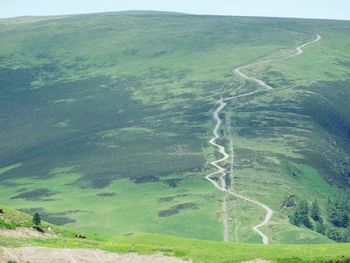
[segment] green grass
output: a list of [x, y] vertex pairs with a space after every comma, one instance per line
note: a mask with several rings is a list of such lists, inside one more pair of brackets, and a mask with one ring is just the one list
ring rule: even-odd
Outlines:
[[[2, 213], [0, 213], [0, 229], [8, 229], [15, 230], [18, 228], [29, 228], [34, 226], [32, 220], [32, 216], [30, 215], [5, 206], [0, 206], [0, 209], [2, 209]], [[48, 227], [54, 229], [53, 233], [61, 237], [70, 238], [74, 236], [75, 232], [68, 229], [57, 226], [49, 223], [43, 220], [41, 220], [40, 228], [45, 231], [46, 231]], [[4, 238], [6, 237], [1, 236], [0, 239]]]
[[15, 210], [7, 208], [8, 207], [0, 207], [2, 211], [0, 219], [0, 228], [12, 229], [16, 229], [16, 227], [28, 227], [32, 226], [31, 220], [30, 216]]
[[[9, 189], [1, 188], [0, 198], [13, 197], [19, 190], [32, 189], [32, 184], [41, 189], [50, 189], [52, 195], [40, 197], [36, 196], [32, 198], [22, 199], [17, 198], [8, 200], [7, 205], [20, 209], [34, 208], [30, 212], [37, 211], [41, 214], [41, 207], [49, 212], [47, 219], [59, 224], [65, 217], [74, 221], [65, 225], [89, 233], [96, 233], [106, 235], [110, 235], [140, 232], [150, 232], [208, 239], [222, 240], [222, 225], [218, 216], [220, 195], [202, 178], [188, 178], [178, 175], [164, 177], [163, 181], [151, 183], [134, 184], [125, 179], [120, 179], [103, 189], [92, 189], [88, 191], [70, 183], [75, 181], [78, 176], [67, 169], [57, 167], [55, 176], [37, 183], [31, 179], [24, 179], [12, 180], [18, 187]], [[195, 210], [183, 209], [177, 214], [166, 217], [159, 217], [159, 211], [168, 209], [177, 204], [195, 203], [199, 208]], [[170, 188], [165, 182], [172, 178], [180, 179], [177, 188]]]
[[254, 244], [238, 244], [199, 240], [150, 234], [136, 234], [136, 235], [116, 237], [112, 238], [101, 238], [93, 237], [85, 240], [68, 238], [50, 239], [19, 239], [0, 238], [0, 245], [8, 247], [28, 245], [35, 246], [75, 248], [96, 248], [119, 253], [136, 252], [142, 254], [153, 254], [159, 252], [169, 255], [187, 259], [191, 259], [195, 262], [215, 263], [224, 262], [238, 262], [244, 260], [250, 260], [260, 258], [282, 263], [287, 262], [299, 263], [304, 262], [331, 262], [331, 260], [349, 259], [350, 255], [349, 252], [350, 244], [298, 245], [271, 245], [267, 246]]
[[[230, 243], [184, 238], [172, 236], [153, 234], [139, 233], [130, 233], [110, 237], [92, 234], [87, 234], [84, 239], [74, 237], [78, 234], [84, 233], [73, 231], [50, 224], [43, 221], [41, 226], [45, 231], [49, 225], [56, 236], [53, 238], [20, 238], [0, 237], [0, 247], [38, 246], [57, 248], [91, 248], [104, 250], [121, 253], [135, 252], [141, 254], [152, 254], [161, 252], [167, 255], [188, 259], [192, 259], [195, 262], [235, 262], [260, 258], [272, 260], [278, 262], [330, 262], [330, 260], [343, 259], [349, 259], [350, 255], [349, 244], [290, 245], [267, 245]], [[6, 207], [1, 206], [3, 213], [0, 222], [5, 221], [18, 227], [27, 227], [32, 226], [31, 220], [31, 216]], [[15, 228], [7, 226], [6, 228], [16, 229]], [[0, 228], [6, 227], [0, 224]]]
[[[318, 198], [324, 213], [327, 198], [339, 192], [348, 192], [350, 111], [349, 102], [349, 21], [340, 21], [202, 16], [153, 12], [122, 12], [61, 17], [4, 19], [0, 21], [0, 142], [0, 202], [29, 212], [40, 211], [49, 221], [64, 224], [74, 229], [103, 235], [148, 232], [202, 239], [222, 240], [221, 194], [202, 178], [213, 170], [208, 163], [218, 156], [208, 143], [212, 130], [211, 112], [220, 92], [228, 96], [260, 89], [256, 85], [243, 82], [231, 73], [234, 68], [253, 62], [292, 53], [294, 47], [312, 39], [317, 33], [324, 37], [321, 41], [307, 48], [303, 54], [287, 61], [270, 63], [262, 67], [245, 69], [251, 74], [262, 78], [275, 88], [271, 93], [264, 92], [229, 102], [225, 109], [232, 123], [236, 174], [234, 185], [237, 191], [272, 206], [274, 213], [272, 224], [264, 229], [269, 235], [273, 243], [322, 243], [331, 241], [312, 231], [290, 225], [287, 218], [289, 211], [281, 210], [280, 205], [285, 197], [292, 194], [310, 200]], [[260, 242], [259, 237], [250, 229], [263, 217], [263, 211], [233, 198], [230, 202], [230, 240], [251, 243]], [[158, 212], [186, 203], [195, 204], [199, 209], [181, 209], [178, 214], [159, 218]], [[177, 188], [167, 187], [166, 180], [180, 178]], [[153, 182], [134, 184], [132, 180], [148, 180]], [[159, 201], [163, 197], [175, 197], [169, 201]], [[227, 145], [227, 137], [221, 141]]]

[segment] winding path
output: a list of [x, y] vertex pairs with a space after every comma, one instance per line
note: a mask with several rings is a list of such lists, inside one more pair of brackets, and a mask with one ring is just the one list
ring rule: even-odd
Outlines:
[[[299, 55], [303, 53], [303, 48], [304, 48], [309, 45], [319, 41], [323, 38], [319, 35], [316, 35], [315, 39], [309, 42], [303, 44], [295, 48], [296, 52], [292, 54], [285, 57], [271, 59], [258, 62], [242, 66], [237, 68], [233, 70], [233, 73], [237, 74], [237, 75], [246, 80], [254, 82], [259, 85], [263, 87], [267, 90], [271, 90], [274, 88], [272, 87], [261, 80], [253, 77], [249, 77], [249, 76], [241, 72], [241, 70], [249, 67], [263, 64], [270, 63], [276, 61], [285, 60]], [[247, 93], [238, 95], [230, 97], [224, 99], [225, 101], [230, 100], [236, 98], [243, 97], [255, 94], [260, 91], [255, 91]]]
[[[261, 236], [263, 244], [269, 244], [269, 239], [260, 229], [261, 227], [268, 224], [272, 216], [273, 212], [268, 206], [262, 203], [234, 192], [232, 186], [226, 187], [224, 179], [227, 173], [226, 169], [219, 165], [219, 163], [223, 162], [229, 158], [229, 154], [226, 152], [225, 147], [215, 142], [220, 136], [218, 132], [222, 122], [218, 114], [223, 110], [226, 105], [226, 101], [241, 97], [249, 96], [259, 92], [255, 91], [226, 98], [220, 97], [220, 100], [217, 101], [219, 105], [213, 112], [213, 118], [216, 123], [213, 130], [213, 136], [209, 141], [209, 143], [217, 148], [222, 157], [222, 158], [209, 163], [216, 168], [216, 171], [204, 177], [215, 186], [214, 187], [221, 191], [263, 208], [266, 211], [264, 219], [261, 223], [255, 225], [252, 229]], [[303, 53], [303, 48], [322, 39], [318, 34], [315, 39], [297, 47], [295, 53], [285, 57], [272, 59], [259, 62], [242, 66], [233, 70], [234, 73], [246, 80], [254, 82], [268, 91], [273, 89], [273, 88], [260, 79], [250, 77], [240, 71], [243, 69], [251, 66], [263, 64], [275, 61], [288, 59]], [[223, 203], [224, 221], [224, 241], [228, 241], [229, 237], [227, 217], [227, 203], [226, 196]], [[231, 159], [230, 177], [233, 178], [233, 141], [230, 137]], [[219, 182], [211, 178], [215, 175], [218, 175], [220, 179]]]

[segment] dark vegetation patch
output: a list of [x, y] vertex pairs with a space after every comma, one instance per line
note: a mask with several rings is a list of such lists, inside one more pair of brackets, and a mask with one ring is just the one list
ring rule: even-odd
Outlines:
[[44, 197], [49, 197], [56, 194], [48, 189], [43, 188], [39, 188], [34, 190], [21, 193], [15, 196], [11, 197], [11, 199], [22, 199], [35, 201], [38, 200], [43, 200], [46, 198]]
[[266, 156], [268, 156], [272, 154], [268, 152], [256, 151], [250, 149], [240, 148], [235, 148], [234, 150], [236, 158], [236, 162], [240, 169], [243, 168], [257, 168], [263, 164], [266, 164], [267, 162]]
[[169, 82], [181, 81], [183, 79], [190, 73], [189, 69], [171, 70], [170, 70], [166, 68], [153, 68], [155, 67], [148, 69], [144, 77], [145, 78], [157, 79], [162, 81]]
[[106, 192], [102, 193], [98, 193], [97, 196], [107, 197], [111, 197], [116, 195], [116, 193], [112, 192]]
[[190, 196], [198, 197], [204, 199], [208, 199], [215, 198], [215, 193], [209, 193], [207, 194], [180, 194], [172, 196], [168, 196], [162, 197], [157, 200], [160, 202], [170, 202], [176, 200], [178, 198], [180, 198]]
[[339, 64], [345, 67], [350, 68], [350, 60], [348, 59], [339, 59], [337, 60]]
[[162, 210], [158, 212], [158, 216], [161, 217], [167, 217], [180, 213], [181, 210], [195, 210], [200, 208], [194, 203], [183, 203], [181, 204], [180, 204], [173, 206], [170, 208], [166, 210]]
[[148, 183], [152, 182], [156, 182], [160, 181], [160, 178], [157, 176], [144, 176], [142, 177], [132, 177], [130, 178], [130, 182], [137, 184]]
[[[14, 69], [6, 68], [0, 70], [0, 79], [1, 87], [0, 94], [4, 96], [8, 96], [12, 93], [20, 92], [21, 90], [28, 89], [31, 87], [31, 82], [34, 81], [39, 70], [37, 69]], [[17, 81], [12, 81], [15, 79]]]
[[[13, 188], [11, 187], [16, 187], [24, 185], [31, 185], [31, 183], [23, 183], [13, 182], [8, 180], [6, 181], [1, 182], [1, 185], [5, 186], [11, 188], [9, 187]], [[17, 192], [19, 192], [18, 190]]]
[[165, 184], [170, 188], [176, 188], [181, 180], [183, 180], [183, 178], [174, 178], [170, 179], [162, 180], [163, 183], [164, 181], [164, 185]]
[[215, 193], [210, 193], [206, 194], [199, 194], [198, 196], [201, 198], [206, 199], [210, 199], [215, 198]]
[[79, 209], [75, 209], [73, 210], [69, 210], [62, 212], [58, 212], [54, 214], [56, 215], [65, 215], [69, 214], [82, 213], [92, 213], [91, 211]]
[[51, 198], [44, 198], [46, 199], [42, 199], [42, 201], [49, 201], [47, 202], [52, 201], [56, 201], [59, 199]]
[[162, 197], [158, 199], [158, 201], [163, 202], [167, 202], [172, 201], [177, 198], [189, 196], [189, 194], [178, 194], [180, 195], [168, 196]]
[[171, 209], [163, 210], [159, 211], [158, 214], [159, 217], [168, 217], [179, 213], [179, 210], [178, 209], [170, 208]]
[[303, 107], [303, 114], [307, 114], [318, 127], [322, 128], [322, 132], [317, 132], [313, 135], [317, 135], [318, 141], [311, 139], [308, 140], [307, 148], [301, 151], [305, 157], [305, 162], [311, 164], [321, 170], [328, 182], [335, 184], [342, 188], [348, 188], [350, 184], [349, 178], [350, 166], [349, 151], [350, 153], [350, 106], [348, 98], [350, 97], [350, 80], [344, 81], [336, 81], [320, 82], [313, 85], [309, 89], [318, 95], [303, 96], [301, 103]]
[[78, 213], [83, 211], [85, 210], [71, 210], [63, 212], [54, 213], [50, 213], [42, 207], [37, 207], [39, 208], [22, 208], [17, 210], [27, 213], [33, 216], [35, 212], [39, 213], [42, 219], [50, 223], [57, 225], [63, 225], [76, 222], [76, 220], [63, 215]]
[[186, 120], [194, 124], [199, 124], [207, 122], [210, 118], [210, 111], [212, 107], [209, 103], [205, 104], [204, 102], [203, 105], [196, 105], [189, 110], [185, 111], [183, 114]]
[[94, 188], [101, 189], [106, 187], [110, 185], [114, 180], [118, 178], [119, 177], [112, 172], [108, 171], [105, 172], [95, 174], [95, 176], [88, 180], [87, 181], [85, 177], [82, 177], [77, 181], [81, 188]]
[[[146, 105], [132, 99], [132, 91], [130, 87], [138, 89], [147, 81], [144, 76], [125, 75], [117, 76], [112, 79], [101, 76], [92, 78], [48, 84], [42, 88], [35, 90], [29, 89], [30, 83], [36, 78], [27, 76], [25, 72], [14, 72], [15, 76], [8, 78], [6, 72], [0, 76], [0, 85], [11, 83], [6, 99], [0, 101], [0, 119], [3, 119], [0, 139], [3, 143], [0, 155], [0, 162], [4, 164], [11, 163], [15, 160], [22, 160], [24, 165], [15, 171], [10, 171], [0, 176], [0, 181], [25, 176], [30, 177], [47, 178], [51, 168], [59, 166], [63, 162], [69, 165], [80, 165], [76, 172], [83, 175], [76, 183], [85, 188], [104, 188], [115, 180], [125, 177], [139, 178], [145, 176], [147, 181], [149, 176], [162, 176], [177, 172], [183, 172], [201, 168], [205, 161], [201, 151], [201, 143], [197, 135], [206, 131], [194, 128], [191, 122], [180, 125], [176, 124], [174, 119], [168, 116], [174, 116], [174, 110], [161, 110], [158, 106]], [[140, 134], [129, 131], [123, 131], [124, 135], [121, 139], [110, 137], [102, 138], [101, 133], [108, 131], [120, 133], [120, 130], [134, 125], [133, 123], [145, 128], [155, 130], [154, 134], [148, 133]], [[69, 129], [57, 129], [54, 125], [69, 118]], [[77, 102], [66, 104], [55, 104], [54, 101], [73, 97]], [[186, 145], [185, 151], [175, 155], [173, 149], [175, 145]], [[183, 111], [189, 110], [179, 105], [176, 115], [178, 119], [184, 119]], [[16, 86], [19, 90], [17, 94], [13, 94]], [[150, 115], [158, 121], [149, 120]], [[200, 110], [202, 103], [196, 102]], [[15, 138], [16, 144], [9, 143]], [[16, 80], [23, 79], [24, 84]], [[118, 147], [112, 146], [118, 143]]]
[[325, 263], [350, 263], [350, 257], [347, 257], [343, 256], [343, 258], [338, 259], [334, 259], [325, 261]]
[[[263, 156], [272, 156], [278, 159], [289, 174], [297, 179], [299, 175], [297, 171], [290, 170], [286, 164], [293, 162], [308, 165], [316, 169], [328, 182], [344, 189], [349, 187], [350, 158], [349, 160], [350, 144], [350, 105], [348, 101], [350, 94], [350, 80], [342, 81], [327, 81], [315, 83], [306, 87], [302, 86], [297, 87], [293, 90], [294, 94], [286, 97], [284, 89], [279, 91], [268, 98], [261, 96], [259, 101], [246, 99], [234, 107], [235, 113], [232, 117], [232, 124], [239, 136], [251, 139], [267, 140], [272, 143], [275, 141], [284, 144], [302, 157], [297, 159], [290, 156], [272, 153], [267, 148], [265, 152], [258, 152], [247, 149], [235, 149], [237, 161], [240, 167], [252, 168], [256, 169], [260, 167], [268, 168], [273, 167]], [[285, 136], [296, 139], [283, 140]]]
[[284, 75], [279, 71], [269, 68], [263, 73], [261, 77], [267, 84], [272, 86], [275, 87], [284, 87], [292, 85], [292, 82], [284, 77]]
[[16, 192], [21, 193], [29, 190], [31, 188], [25, 187], [21, 187], [23, 188], [19, 188]]
[[[185, 86], [186, 87], [192, 88], [199, 87], [208, 91], [215, 90], [220, 90], [225, 84], [225, 82], [221, 81], [190, 81], [186, 83]], [[210, 108], [210, 105], [209, 106]]]

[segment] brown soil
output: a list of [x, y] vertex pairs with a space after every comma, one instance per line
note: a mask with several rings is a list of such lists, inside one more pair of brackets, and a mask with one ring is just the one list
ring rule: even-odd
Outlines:
[[38, 238], [48, 238], [55, 237], [56, 235], [45, 232], [46, 233], [42, 233], [32, 228], [20, 227], [17, 228], [13, 230], [11, 229], [0, 229], [0, 236], [10, 237], [17, 238], [29, 238], [33, 237]]
[[187, 261], [172, 257], [165, 256], [161, 254], [147, 255], [139, 255], [134, 253], [122, 254], [112, 253], [96, 249], [58, 249], [39, 247], [3, 248], [5, 247], [0, 247], [0, 262], [6, 262], [9, 260], [13, 260], [19, 263], [28, 261], [32, 263], [113, 263], [185, 263], [190, 263], [193, 261]]

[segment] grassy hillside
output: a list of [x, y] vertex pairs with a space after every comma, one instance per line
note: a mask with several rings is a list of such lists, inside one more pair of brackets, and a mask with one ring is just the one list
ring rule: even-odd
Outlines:
[[[350, 69], [349, 37], [350, 22], [340, 21], [200, 16], [151, 12], [122, 12], [59, 17], [10, 19], [0, 20], [0, 202], [29, 213], [39, 211], [47, 221], [87, 232], [107, 235], [147, 232], [203, 239], [222, 240], [222, 195], [202, 178], [213, 170], [208, 163], [218, 156], [208, 143], [212, 130], [211, 112], [220, 93], [228, 96], [259, 90], [258, 86], [244, 82], [232, 73], [233, 68], [250, 63], [291, 53], [294, 47], [312, 39], [317, 34], [322, 35], [322, 41], [306, 49], [304, 54], [289, 60], [245, 69], [251, 75], [260, 77], [276, 89], [271, 92], [237, 99], [228, 103], [225, 114], [231, 121], [234, 144], [235, 168], [234, 186], [237, 191], [269, 205], [274, 211], [273, 222], [264, 229], [274, 243], [316, 243], [331, 242], [328, 238], [308, 229], [294, 226], [288, 222], [289, 209], [281, 209], [280, 205], [287, 196], [293, 195], [310, 201], [317, 198], [325, 215], [327, 198], [339, 193], [346, 194], [349, 188], [350, 114], [348, 80]], [[246, 203], [232, 199], [230, 204], [230, 241], [260, 243], [259, 237], [250, 229], [261, 220], [264, 212]], [[223, 142], [228, 143], [227, 135]]]
[[178, 237], [147, 234], [139, 234], [131, 236], [124, 236], [113, 238], [97, 238], [95, 237], [85, 240], [69, 238], [51, 239], [22, 239], [0, 238], [0, 245], [5, 247], [32, 246], [40, 246], [56, 248], [96, 248], [118, 253], [136, 252], [142, 254], [152, 254], [159, 252], [169, 255], [187, 259], [191, 259], [195, 262], [207, 263], [232, 262], [239, 262], [243, 260], [264, 259], [282, 263], [287, 262], [297, 263], [312, 262], [317, 263], [348, 262], [350, 256], [349, 252], [350, 244], [298, 245], [271, 245], [267, 246], [256, 244], [222, 243], [224, 242], [189, 239]]
[[[183, 238], [172, 236], [139, 233], [115, 237], [106, 237], [93, 235], [89, 235], [82, 239], [73, 237], [74, 232], [52, 225], [50, 225], [57, 236], [53, 238], [45, 238], [41, 237], [33, 238], [22, 238], [0, 237], [0, 247], [41, 246], [55, 248], [88, 248], [101, 249], [119, 253], [136, 252], [140, 254], [152, 254], [159, 252], [169, 255], [188, 259], [192, 259], [195, 263], [226, 262], [236, 262], [244, 260], [261, 259], [273, 260], [275, 262], [287, 262], [292, 263], [313, 262], [317, 263], [346, 262], [350, 259], [350, 244], [333, 244], [311, 245], [275, 245], [239, 244], [227, 243]], [[5, 220], [19, 226], [27, 227], [31, 224], [29, 222], [30, 216], [8, 208], [3, 208]], [[0, 224], [0, 232], [4, 226]], [[4, 219], [0, 216], [0, 223]]]

